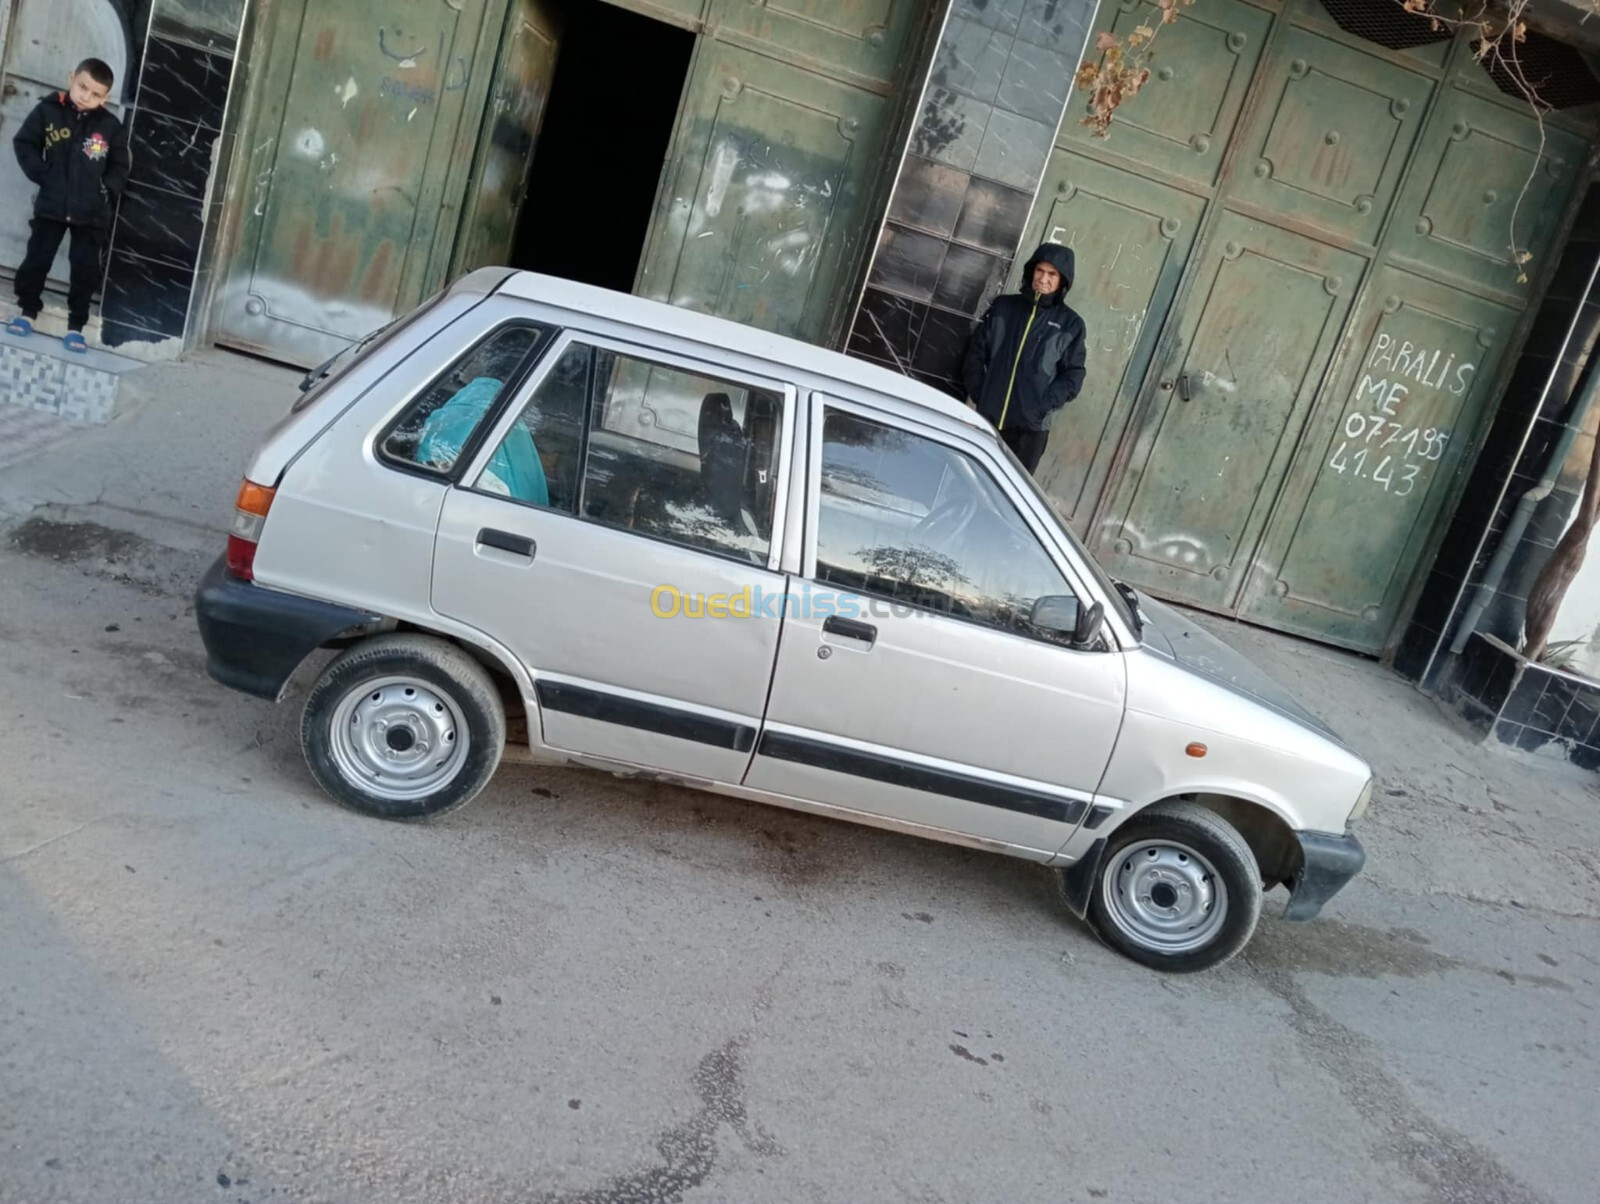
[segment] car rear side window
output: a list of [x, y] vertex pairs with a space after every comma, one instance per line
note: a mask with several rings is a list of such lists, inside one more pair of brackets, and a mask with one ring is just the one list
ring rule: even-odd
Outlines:
[[936, 440], [831, 409], [824, 420], [816, 580], [1034, 638], [1052, 639], [1029, 622], [1033, 604], [1042, 596], [1071, 596], [1074, 591], [999, 485], [976, 460]]
[[380, 455], [396, 465], [448, 477], [462, 458], [477, 431], [485, 430], [506, 394], [517, 387], [537, 354], [553, 333], [549, 328], [529, 323], [517, 323], [494, 330], [437, 377], [405, 411], [380, 440]]

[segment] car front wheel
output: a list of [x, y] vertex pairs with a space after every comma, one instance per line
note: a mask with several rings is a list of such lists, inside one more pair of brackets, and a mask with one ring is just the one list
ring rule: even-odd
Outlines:
[[1252, 851], [1235, 828], [1213, 812], [1190, 802], [1158, 804], [1132, 817], [1117, 830], [1105, 852], [1089, 903], [1088, 918], [1103, 941], [1132, 959], [1161, 970], [1179, 972], [1202, 970], [1225, 962], [1247, 945], [1257, 925], [1263, 900], [1260, 872]]
[[440, 816], [467, 803], [483, 789], [499, 764], [507, 732], [504, 709], [492, 678], [478, 662], [453, 644], [432, 637], [406, 634], [372, 638], [348, 650], [326, 668], [309, 692], [301, 720], [301, 747], [315, 779], [335, 800], [359, 812], [385, 819], [414, 820]]

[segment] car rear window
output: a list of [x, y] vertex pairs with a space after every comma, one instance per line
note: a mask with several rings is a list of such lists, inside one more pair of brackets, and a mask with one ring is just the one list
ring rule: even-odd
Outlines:
[[492, 422], [502, 399], [515, 390], [553, 333], [549, 327], [520, 321], [494, 330], [437, 377], [401, 415], [380, 440], [380, 455], [396, 465], [447, 477], [467, 453], [474, 436]]

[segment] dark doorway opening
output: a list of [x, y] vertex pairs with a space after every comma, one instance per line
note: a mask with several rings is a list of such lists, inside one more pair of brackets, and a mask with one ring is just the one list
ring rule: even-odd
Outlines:
[[565, 28], [514, 247], [511, 266], [627, 292], [632, 291], [694, 46], [695, 34], [597, 0], [562, 0]]

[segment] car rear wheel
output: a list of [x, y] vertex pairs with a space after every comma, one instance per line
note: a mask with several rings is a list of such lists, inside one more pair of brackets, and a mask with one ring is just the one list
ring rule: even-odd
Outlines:
[[499, 764], [505, 741], [506, 721], [502, 702], [491, 677], [475, 659], [447, 641], [419, 635], [389, 635], [365, 641], [332, 661], [312, 687], [302, 715], [301, 743], [308, 765], [320, 785], [337, 801], [359, 812], [384, 819], [413, 820], [440, 816], [465, 804], [483, 789]]
[[1253, 853], [1238, 831], [1216, 814], [1196, 804], [1180, 802], [1156, 805], [1132, 817], [1116, 831], [1104, 854], [1087, 913], [1098, 935], [1109, 945], [1138, 962], [1165, 971], [1184, 972], [1204, 969], [1226, 962], [1246, 945], [1256, 929], [1262, 903], [1262, 880]]

